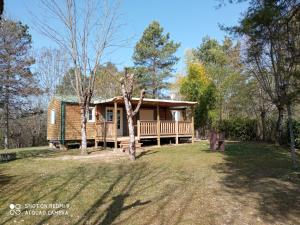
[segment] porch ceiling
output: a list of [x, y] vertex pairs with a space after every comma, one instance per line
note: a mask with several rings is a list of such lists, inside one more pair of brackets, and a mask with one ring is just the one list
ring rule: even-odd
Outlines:
[[[144, 98], [142, 106], [157, 106], [168, 107], [175, 107], [192, 106], [196, 104], [197, 104], [197, 102], [187, 101], [169, 100], [163, 99], [156, 99]], [[116, 102], [120, 104], [124, 104], [124, 100], [122, 96], [118, 96], [109, 99], [97, 101], [94, 101], [94, 104], [100, 104], [111, 103]], [[132, 104], [134, 105], [138, 104], [139, 98], [134, 98], [136, 97], [132, 98]]]

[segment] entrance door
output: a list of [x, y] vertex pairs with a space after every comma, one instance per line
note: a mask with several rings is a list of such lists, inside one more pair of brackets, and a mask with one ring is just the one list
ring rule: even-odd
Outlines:
[[[117, 135], [119, 136], [123, 136], [123, 109], [121, 108], [117, 108]], [[113, 107], [106, 107], [106, 121], [113, 122], [114, 120], [114, 118]]]

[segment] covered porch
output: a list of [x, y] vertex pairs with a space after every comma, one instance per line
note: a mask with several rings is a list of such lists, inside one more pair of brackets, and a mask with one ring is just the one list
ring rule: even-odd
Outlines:
[[[136, 117], [134, 125], [136, 140], [141, 141], [148, 139], [156, 139], [159, 146], [161, 142], [161, 138], [174, 138], [177, 145], [180, 138], [190, 138], [192, 143], [194, 143], [194, 116], [193, 109], [196, 102], [170, 100], [150, 99], [145, 98], [143, 102], [140, 113]], [[127, 132], [120, 132], [120, 126], [124, 122], [125, 126], [121, 128], [122, 129], [129, 129], [126, 125], [127, 122], [126, 115], [126, 111], [124, 107], [123, 97], [117, 97], [96, 103], [100, 106], [106, 108], [112, 108], [112, 115], [109, 122], [109, 116], [102, 117], [95, 122], [95, 141], [96, 145], [100, 142], [106, 143], [107, 142], [114, 142], [114, 147], [117, 148], [118, 144], [129, 139]], [[137, 105], [138, 101], [137, 97], [132, 99], [133, 108]], [[163, 113], [166, 114], [166, 110], [170, 116], [163, 116]], [[125, 121], [122, 122], [123, 117]], [[121, 115], [123, 112], [125, 115]], [[177, 115], [181, 113], [183, 115]]]

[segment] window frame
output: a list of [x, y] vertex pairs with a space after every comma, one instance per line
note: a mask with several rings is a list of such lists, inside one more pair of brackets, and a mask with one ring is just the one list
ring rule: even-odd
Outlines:
[[51, 109], [50, 116], [50, 123], [51, 125], [55, 125], [56, 121], [56, 111], [53, 109]]
[[[95, 111], [96, 107], [89, 107], [89, 109], [87, 113], [87, 122], [95, 122]], [[90, 119], [90, 110], [92, 110], [92, 119]]]

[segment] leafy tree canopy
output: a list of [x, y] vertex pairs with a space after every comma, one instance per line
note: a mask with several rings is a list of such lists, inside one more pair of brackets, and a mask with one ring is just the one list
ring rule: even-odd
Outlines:
[[189, 63], [187, 71], [187, 76], [181, 78], [179, 82], [180, 86], [180, 92], [183, 97], [187, 100], [193, 101], [197, 101], [199, 103], [196, 107], [195, 112], [195, 125], [197, 128], [205, 126], [209, 121], [209, 112], [214, 108], [215, 100], [215, 86], [209, 78], [204, 65], [198, 62]]

